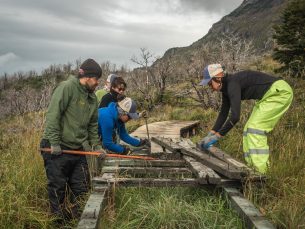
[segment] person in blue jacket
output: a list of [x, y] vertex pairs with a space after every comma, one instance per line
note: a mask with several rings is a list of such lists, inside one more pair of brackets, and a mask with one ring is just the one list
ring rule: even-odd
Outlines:
[[128, 144], [136, 147], [141, 146], [150, 146], [150, 142], [146, 139], [138, 139], [130, 136], [127, 132], [125, 127], [125, 123], [132, 119], [138, 119], [139, 115], [136, 111], [136, 104], [131, 98], [127, 97], [123, 98], [123, 99], [117, 103], [111, 102], [108, 107], [100, 108], [98, 111], [98, 130], [102, 140], [103, 147], [107, 150], [117, 153], [123, 154], [127, 154], [131, 153], [129, 146], [125, 146], [117, 144], [113, 141], [113, 135], [114, 133], [118, 134], [121, 140]]

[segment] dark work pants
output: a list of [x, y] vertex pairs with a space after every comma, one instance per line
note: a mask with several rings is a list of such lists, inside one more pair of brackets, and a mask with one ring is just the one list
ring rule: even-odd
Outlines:
[[[77, 155], [64, 154], [58, 155], [51, 155], [51, 153], [42, 152], [46, 174], [48, 181], [47, 187], [51, 210], [51, 214], [52, 213], [60, 218], [64, 219], [79, 218], [81, 213], [79, 205], [79, 200], [81, 200], [84, 194], [88, 192], [90, 185], [90, 180], [88, 166], [87, 161], [85, 156]], [[40, 146], [42, 148], [50, 148], [49, 140], [42, 139]], [[70, 197], [71, 208], [66, 205], [68, 196]], [[70, 149], [66, 147], [61, 146], [62, 149]]]

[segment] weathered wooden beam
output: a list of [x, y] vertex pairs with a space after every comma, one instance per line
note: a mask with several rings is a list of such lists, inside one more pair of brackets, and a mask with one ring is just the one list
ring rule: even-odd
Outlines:
[[192, 171], [187, 168], [179, 167], [124, 167], [108, 166], [104, 166], [102, 170], [103, 173], [115, 173], [133, 175], [168, 175], [172, 174], [192, 176]]
[[196, 145], [198, 150], [204, 153], [206, 153], [223, 161], [230, 164], [231, 167], [236, 167], [234, 168], [242, 170], [246, 172], [248, 171], [249, 173], [251, 170], [250, 168], [243, 163], [237, 160], [230, 155], [218, 148], [214, 146], [207, 148], [209, 149], [201, 150], [200, 148], [198, 142]]
[[114, 173], [104, 173], [101, 177], [101, 178], [106, 180], [115, 178], [116, 176], [116, 174]]
[[236, 167], [237, 169], [248, 170], [250, 171], [251, 169], [243, 163], [237, 160], [230, 155], [226, 153], [220, 149], [216, 147], [213, 146], [209, 148], [206, 151], [212, 154], [212, 156], [213, 156], [219, 159], [231, 164], [232, 167]]
[[152, 136], [151, 140], [161, 146], [165, 148], [174, 153], [180, 153], [181, 147], [182, 146], [180, 146], [174, 142], [167, 138], [153, 137]]
[[256, 172], [243, 163], [237, 160], [230, 155], [218, 148], [213, 146], [208, 149], [203, 151], [199, 149], [198, 144], [197, 145], [197, 149], [202, 152], [214, 157], [218, 158], [218, 159], [230, 164], [230, 167], [234, 167], [245, 175], [242, 179], [246, 181], [251, 180], [252, 182], [256, 182], [258, 181], [262, 182], [265, 181], [266, 177], [266, 176], [263, 175]]
[[199, 181], [199, 183], [203, 182], [204, 183], [209, 182], [207, 183], [214, 184], [219, 184], [221, 181], [221, 177], [211, 169], [210, 168], [195, 160], [194, 158], [184, 155], [183, 157], [189, 166], [189, 167], [191, 170], [197, 177]]
[[180, 160], [182, 159], [182, 155], [179, 153], [169, 151], [171, 152], [162, 151], [164, 152], [153, 153], [148, 156], [153, 157], [160, 160]]
[[182, 186], [199, 187], [203, 184], [198, 183], [198, 179], [191, 178], [177, 179], [168, 179], [140, 178], [120, 178], [104, 179], [101, 177], [96, 177], [91, 181], [96, 184], [112, 184], [119, 185], [125, 187], [133, 186], [146, 187], [167, 187], [172, 186], [170, 187], [178, 186]]
[[175, 140], [171, 141], [168, 139], [156, 137], [152, 139], [152, 140], [164, 147], [170, 150], [183, 153], [185, 155], [190, 156], [197, 159], [198, 160], [203, 164], [208, 167], [225, 176], [231, 179], [241, 179], [245, 176], [245, 172], [239, 170], [234, 167], [230, 166], [230, 164], [205, 153], [203, 153], [196, 149], [196, 146], [190, 140], [186, 139]]
[[103, 164], [105, 166], [115, 166], [115, 165], [127, 167], [129, 166], [133, 166], [140, 167], [138, 166], [147, 167], [185, 167], [186, 164], [184, 160], [153, 160], [149, 161], [139, 160], [115, 160], [111, 159], [109, 160], [105, 160]]
[[78, 224], [77, 228], [80, 229], [94, 229], [98, 228], [99, 222], [100, 217], [101, 219], [101, 214], [103, 210], [106, 205], [106, 199], [108, 191], [109, 186], [105, 184], [99, 185], [99, 192], [95, 192], [95, 191], [90, 195], [88, 200], [82, 213], [81, 218]]
[[180, 145], [181, 147], [181, 152], [186, 155], [190, 156], [197, 159], [205, 165], [217, 172], [231, 179], [242, 179], [245, 175], [246, 174], [242, 171], [238, 170], [234, 167], [230, 167], [230, 164], [227, 163], [209, 155], [201, 152], [197, 150], [193, 144], [185, 140], [178, 142], [179, 147]]
[[236, 188], [228, 187], [224, 187], [223, 189], [229, 198], [231, 205], [231, 207], [235, 209], [239, 216], [245, 221], [246, 225], [247, 228], [266, 229], [275, 229], [275, 226], [262, 215], [256, 207], [239, 192]]

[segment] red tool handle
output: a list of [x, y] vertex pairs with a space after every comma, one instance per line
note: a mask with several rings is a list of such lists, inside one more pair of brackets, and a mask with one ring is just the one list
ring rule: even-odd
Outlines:
[[[119, 154], [106, 154], [106, 157], [121, 158], [132, 159], [149, 160], [154, 160], [156, 159], [152, 157], [140, 156], [123, 155]], [[98, 156], [102, 153], [96, 152], [85, 151], [69, 150], [62, 150], [62, 152], [67, 154], [82, 155], [89, 155]], [[51, 149], [49, 148], [41, 148], [40, 151], [47, 152], [51, 152]]]

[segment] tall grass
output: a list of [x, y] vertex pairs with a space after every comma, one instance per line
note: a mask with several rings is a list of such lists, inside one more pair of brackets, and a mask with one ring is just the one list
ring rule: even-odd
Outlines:
[[125, 229], [130, 228], [156, 229], [163, 228], [169, 229], [184, 228], [243, 228], [243, 223], [232, 210], [227, 207], [226, 201], [217, 194], [207, 190], [196, 188], [168, 188], [121, 188], [115, 191], [115, 205], [114, 209], [106, 209], [106, 213], [101, 223], [101, 228]]
[[[6, 120], [0, 123], [0, 148], [1, 152], [0, 157], [0, 228], [56, 228], [53, 223], [54, 219], [49, 214], [49, 207], [46, 188], [47, 182], [42, 159], [38, 151], [38, 147], [41, 135], [41, 126], [43, 118], [40, 114], [31, 114], [29, 115], [16, 117], [10, 120]], [[66, 225], [69, 227], [72, 225]]]

